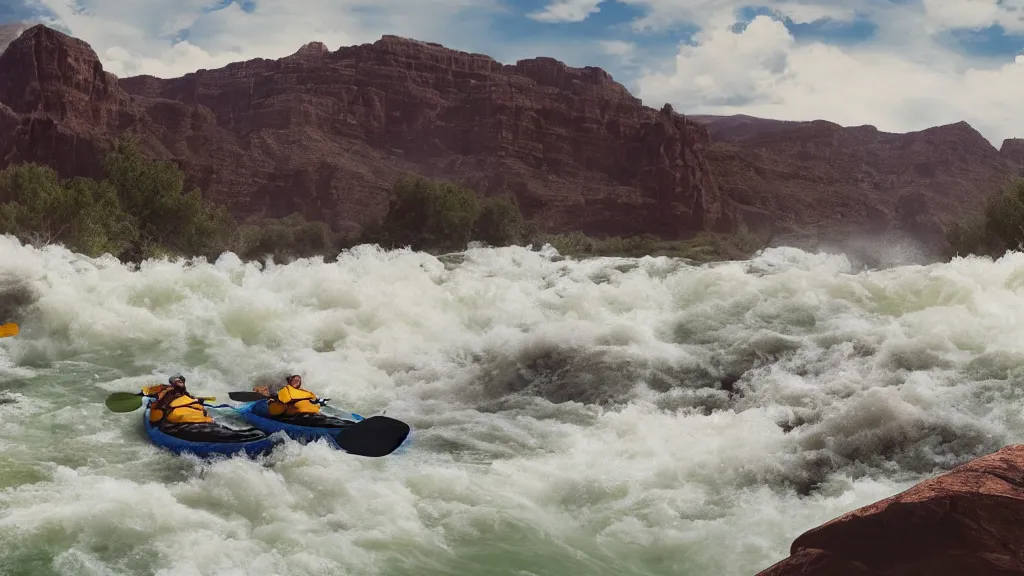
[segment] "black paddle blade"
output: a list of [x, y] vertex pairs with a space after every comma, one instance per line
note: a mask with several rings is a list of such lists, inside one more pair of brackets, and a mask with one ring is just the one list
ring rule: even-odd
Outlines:
[[394, 452], [407, 438], [411, 430], [407, 424], [398, 420], [384, 416], [373, 416], [343, 429], [335, 436], [335, 440], [339, 447], [351, 454], [370, 457], [382, 457]]
[[267, 399], [267, 396], [254, 392], [236, 391], [238, 392], [229, 392], [228, 397], [233, 400], [241, 402], [252, 402]]

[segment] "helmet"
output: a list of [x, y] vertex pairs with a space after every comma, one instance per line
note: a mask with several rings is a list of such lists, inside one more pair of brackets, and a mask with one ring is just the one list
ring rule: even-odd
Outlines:
[[182, 384], [184, 384], [186, 380], [184, 376], [179, 373], [177, 373], [173, 375], [168, 379], [168, 383], [172, 385], [176, 382], [174, 381], [180, 380]]
[[301, 375], [297, 374], [293, 374], [291, 375], [287, 375], [285, 379], [286, 383], [291, 384], [292, 381], [296, 378], [301, 378]]

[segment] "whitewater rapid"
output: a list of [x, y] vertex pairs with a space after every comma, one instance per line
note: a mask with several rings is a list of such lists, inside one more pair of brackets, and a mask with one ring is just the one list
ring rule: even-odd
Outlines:
[[[360, 247], [333, 259], [261, 267], [226, 254], [213, 263], [150, 261], [135, 270], [109, 258], [89, 259], [55, 246], [39, 250], [0, 236], [0, 321], [18, 321], [23, 333], [0, 341], [0, 573], [15, 576], [75, 575], [238, 576], [283, 575], [751, 575], [785, 556], [794, 536], [839, 514], [898, 492], [927, 476], [1022, 439], [1024, 254], [872, 271], [855, 271], [845, 257], [775, 247], [748, 261], [696, 267], [666, 258], [565, 260], [550, 249], [473, 249], [450, 257]], [[415, 436], [406, 453], [378, 460], [348, 456], [321, 445], [288, 444], [263, 461], [236, 459], [209, 464], [163, 452], [147, 443], [138, 413], [114, 414], [102, 402], [111, 391], [132, 391], [180, 370], [187, 376], [190, 390], [226, 401], [229, 390], [248, 390], [254, 380], [294, 372], [335, 406], [367, 415], [383, 412], [412, 424]]]

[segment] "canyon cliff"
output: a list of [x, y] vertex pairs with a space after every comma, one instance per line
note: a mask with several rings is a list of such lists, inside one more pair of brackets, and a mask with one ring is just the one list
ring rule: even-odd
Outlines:
[[544, 56], [506, 65], [486, 56], [394, 36], [333, 51], [313, 41], [286, 58], [250, 60], [170, 79], [141, 76], [120, 79], [106, 72], [89, 44], [41, 25], [0, 28], [0, 39], [14, 37], [0, 56], [0, 168], [22, 160], [49, 164], [63, 176], [101, 176], [103, 153], [116, 136], [135, 135], [148, 155], [177, 162], [193, 185], [241, 217], [280, 217], [295, 212], [353, 234], [376, 222], [386, 213], [391, 185], [405, 174], [417, 174], [467, 185], [482, 196], [511, 195], [538, 231], [684, 238], [701, 231], [733, 231], [740, 224], [772, 234], [780, 241], [806, 246], [837, 239], [897, 232], [934, 246], [942, 242], [943, 230], [1020, 172], [1024, 159], [1022, 140], [1007, 140], [1000, 151], [964, 122], [903, 134], [884, 133], [870, 126], [844, 127], [826, 121], [788, 122], [740, 116], [685, 116], [666, 106], [646, 107], [600, 67], [574, 68]]
[[729, 230], [731, 222], [706, 160], [707, 130], [678, 114], [646, 107], [600, 68], [572, 68], [546, 57], [504, 65], [487, 56], [454, 51], [437, 45], [387, 35], [374, 43], [331, 51], [316, 41], [279, 60], [255, 59], [167, 80], [147, 76], [118, 79], [106, 72], [89, 44], [38, 24], [23, 33], [0, 55], [0, 166], [27, 160], [50, 164], [64, 176], [98, 176], [103, 151], [114, 136], [137, 135], [147, 155], [178, 162], [192, 184], [239, 215], [280, 217], [295, 212], [331, 223], [338, 229], [356, 231], [385, 215], [391, 185], [404, 174], [414, 173], [464, 184], [483, 196], [514, 195], [526, 217], [541, 231], [579, 230], [591, 234], [629, 235], [651, 233], [668, 238], [685, 237], [701, 230]]
[[966, 121], [902, 134], [881, 132], [872, 126], [845, 127], [822, 120], [799, 122], [772, 120], [743, 116], [695, 116], [690, 117], [708, 128], [713, 143], [708, 154], [717, 183], [741, 219], [756, 227], [769, 227], [791, 237], [818, 241], [897, 230], [931, 245], [943, 242], [943, 230], [966, 214], [980, 209], [984, 199], [1020, 175], [1024, 162], [1024, 144], [1019, 140], [1006, 140], [998, 150]]

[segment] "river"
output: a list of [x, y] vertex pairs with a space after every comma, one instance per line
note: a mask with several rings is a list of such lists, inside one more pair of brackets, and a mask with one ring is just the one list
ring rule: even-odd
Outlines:
[[[510, 576], [751, 575], [786, 556], [793, 537], [833, 517], [898, 492], [931, 475], [1021, 439], [1024, 368], [1024, 254], [877, 270], [855, 270], [845, 257], [775, 247], [750, 260], [697, 267], [667, 258], [568, 260], [548, 250], [474, 248], [450, 257], [360, 247], [332, 261], [306, 260], [263, 268], [226, 253], [214, 263], [151, 261], [136, 269], [109, 258], [89, 259], [56, 246], [38, 250], [0, 236], [0, 321], [19, 321], [22, 334], [0, 340], [0, 573], [11, 576], [505, 575]], [[110, 392], [136, 390], [180, 370], [192, 392], [228, 401], [227, 392], [292, 372], [332, 405], [368, 416], [382, 411], [413, 426], [413, 441], [402, 453], [377, 459], [347, 455], [322, 444], [287, 443], [266, 458], [205, 462], [164, 452], [147, 442], [138, 413], [111, 413], [102, 402]]]

